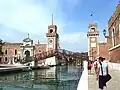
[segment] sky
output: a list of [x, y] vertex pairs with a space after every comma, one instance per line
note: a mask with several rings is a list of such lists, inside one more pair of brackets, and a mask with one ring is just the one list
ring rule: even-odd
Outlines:
[[[46, 43], [47, 41], [46, 34], [48, 31], [48, 25], [51, 25], [52, 19], [52, 15], [53, 13], [54, 24], [57, 25], [58, 29], [57, 31], [60, 37], [60, 47], [71, 51], [82, 52], [88, 51], [87, 50], [88, 46], [87, 37], [88, 27], [89, 23], [97, 23], [98, 25], [98, 29], [100, 34], [99, 37], [100, 41], [103, 41], [104, 39], [102, 32], [103, 29], [107, 29], [108, 25], [108, 21], [111, 16], [113, 13], [119, 1], [117, 0], [0, 0], [0, 38], [5, 42], [22, 42], [23, 39], [27, 37], [28, 33], [30, 34], [30, 38], [34, 40], [34, 44], [35, 42], [36, 44], [39, 39], [40, 43]], [[92, 17], [89, 15], [93, 14], [93, 16]]]

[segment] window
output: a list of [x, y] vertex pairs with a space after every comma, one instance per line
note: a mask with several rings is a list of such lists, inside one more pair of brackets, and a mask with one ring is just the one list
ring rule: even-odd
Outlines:
[[96, 47], [96, 43], [91, 43], [91, 47]]
[[17, 50], [15, 48], [15, 56], [17, 54]]
[[5, 57], [5, 62], [7, 62], [7, 57]]
[[5, 54], [7, 55], [7, 50], [5, 50]]
[[91, 31], [94, 32], [95, 30], [95, 28], [91, 28]]
[[0, 58], [0, 63], [2, 60], [2, 58]]
[[50, 29], [50, 33], [54, 32], [53, 31], [53, 29]]
[[112, 32], [112, 44], [114, 47], [116, 42], [115, 39], [115, 29], [113, 27]]

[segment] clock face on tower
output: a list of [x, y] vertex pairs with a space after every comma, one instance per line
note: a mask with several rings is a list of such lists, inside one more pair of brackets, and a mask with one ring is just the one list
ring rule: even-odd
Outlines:
[[95, 41], [95, 38], [91, 38], [91, 41]]
[[50, 44], [53, 44], [53, 39], [48, 39], [48, 43]]

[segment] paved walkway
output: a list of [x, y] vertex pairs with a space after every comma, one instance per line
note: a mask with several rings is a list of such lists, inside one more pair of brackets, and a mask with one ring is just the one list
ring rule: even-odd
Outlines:
[[[120, 71], [115, 70], [111, 70], [109, 71], [111, 76], [112, 76], [112, 78], [107, 84], [107, 90], [120, 90]], [[96, 81], [96, 75], [94, 73], [94, 68], [92, 68], [92, 75], [88, 75], [88, 90], [99, 90], [98, 87], [98, 81]]]

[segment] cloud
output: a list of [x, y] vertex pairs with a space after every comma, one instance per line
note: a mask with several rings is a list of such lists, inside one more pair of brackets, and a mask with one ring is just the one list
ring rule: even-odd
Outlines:
[[[7, 31], [12, 32], [11, 29], [15, 29], [13, 30], [17, 32], [29, 33], [27, 32], [34, 34], [42, 35], [43, 37], [47, 31], [47, 26], [51, 24], [51, 19], [52, 13], [56, 13], [56, 15], [58, 14], [62, 15], [62, 13], [56, 12], [56, 8], [57, 10], [59, 6], [57, 5], [60, 5], [56, 3], [58, 3], [58, 0], [52, 0], [53, 1], [55, 2], [51, 2], [51, 0], [49, 0], [45, 0], [48, 2], [39, 2], [39, 0], [0, 0], [0, 24], [1, 24], [8, 28]], [[61, 26], [62, 28], [63, 21], [59, 19], [58, 20], [56, 16], [54, 19], [54, 23], [58, 24], [60, 28]], [[9, 35], [11, 34], [13, 33], [9, 33]], [[1, 31], [3, 31], [2, 28]], [[60, 32], [63, 30], [59, 31]]]
[[[45, 34], [47, 33], [47, 29], [51, 22], [52, 12], [54, 15], [54, 25], [55, 23], [58, 27], [58, 32], [60, 35], [60, 41], [61, 47], [68, 48], [68, 49], [76, 51], [81, 50], [86, 50], [86, 46], [83, 45], [85, 42], [85, 44], [87, 43], [85, 35], [87, 34], [84, 32], [77, 32], [71, 33], [65, 28], [67, 25], [69, 26], [68, 20], [65, 18], [70, 16], [66, 14], [68, 13], [66, 12], [64, 12], [62, 7], [65, 6], [69, 8], [69, 10], [71, 10], [75, 8], [78, 4], [79, 1], [82, 1], [80, 0], [66, 0], [65, 2], [68, 4], [63, 3], [64, 1], [65, 0], [0, 0], [0, 22], [1, 26], [0, 31], [1, 31], [0, 36], [4, 41], [15, 42], [15, 41], [17, 42], [22, 41], [23, 38], [27, 37], [27, 33], [30, 33], [31, 38], [37, 42], [37, 40], [40, 40], [41, 42], [45, 42], [46, 40]], [[79, 22], [70, 21], [74, 24], [73, 25], [76, 23], [78, 25]], [[81, 47], [81, 46], [82, 44], [84, 47], [85, 48]], [[76, 47], [73, 47], [73, 45], [76, 45]], [[74, 26], [74, 29], [76, 29]]]
[[87, 44], [88, 46], [87, 41], [87, 36], [85, 32], [74, 32], [76, 33], [71, 33], [63, 35], [61, 38], [61, 47], [65, 48], [69, 50], [81, 52], [79, 51], [86, 51], [87, 49]]

